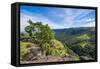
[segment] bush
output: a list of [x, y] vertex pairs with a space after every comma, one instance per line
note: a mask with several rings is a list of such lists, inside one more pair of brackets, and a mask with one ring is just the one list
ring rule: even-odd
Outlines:
[[58, 56], [65, 56], [67, 52], [66, 53], [66, 49], [65, 49], [63, 44], [59, 41], [55, 39], [54, 39], [50, 41], [50, 48], [49, 46], [47, 52], [49, 55]]

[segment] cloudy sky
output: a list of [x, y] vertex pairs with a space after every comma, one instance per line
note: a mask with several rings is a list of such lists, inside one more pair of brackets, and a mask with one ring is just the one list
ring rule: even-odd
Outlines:
[[95, 10], [89, 9], [83, 9], [67, 8], [63, 8], [49, 7], [33, 6], [26, 6], [22, 5], [24, 6], [20, 6], [20, 21], [21, 31], [24, 31], [25, 26], [29, 25], [28, 24], [27, 22], [29, 19], [33, 21], [34, 22], [42, 22], [43, 24], [47, 24], [53, 29], [61, 29], [65, 28], [78, 27], [94, 27], [95, 25]]

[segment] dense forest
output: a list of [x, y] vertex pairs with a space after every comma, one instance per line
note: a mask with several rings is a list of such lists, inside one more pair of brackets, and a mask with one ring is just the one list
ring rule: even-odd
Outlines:
[[73, 61], [90, 60], [94, 60], [95, 58], [95, 27], [86, 27], [74, 28], [58, 29], [52, 29], [47, 25], [49, 24], [43, 25], [42, 22], [35, 22], [35, 23], [30, 20], [28, 21], [29, 25], [24, 28], [25, 32], [21, 32], [20, 35], [20, 61], [22, 64], [25, 63], [33, 63], [48, 62], [52, 62], [69, 61]]
[[75, 28], [61, 29], [57, 29], [53, 31], [55, 31], [55, 35], [56, 39], [61, 41], [61, 42], [65, 44], [65, 46], [66, 46], [72, 50], [74, 51], [74, 53], [78, 54], [81, 60], [86, 60], [95, 59], [95, 27], [81, 27], [79, 28]]

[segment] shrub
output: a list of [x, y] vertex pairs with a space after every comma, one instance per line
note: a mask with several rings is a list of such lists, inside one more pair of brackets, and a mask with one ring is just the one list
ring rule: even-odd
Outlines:
[[65, 56], [67, 52], [66, 53], [66, 49], [65, 49], [63, 44], [59, 41], [55, 39], [54, 39], [50, 41], [50, 48], [49, 46], [47, 52], [49, 55], [58, 56]]

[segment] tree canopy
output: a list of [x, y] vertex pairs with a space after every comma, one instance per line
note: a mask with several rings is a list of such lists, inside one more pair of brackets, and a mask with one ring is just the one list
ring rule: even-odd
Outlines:
[[44, 43], [47, 42], [47, 43], [52, 39], [54, 39], [54, 33], [50, 28], [48, 25], [49, 24], [43, 25], [42, 22], [36, 22], [34, 23], [30, 20], [28, 21], [29, 25], [25, 27], [25, 31], [29, 34], [31, 40], [35, 40], [40, 43]]

